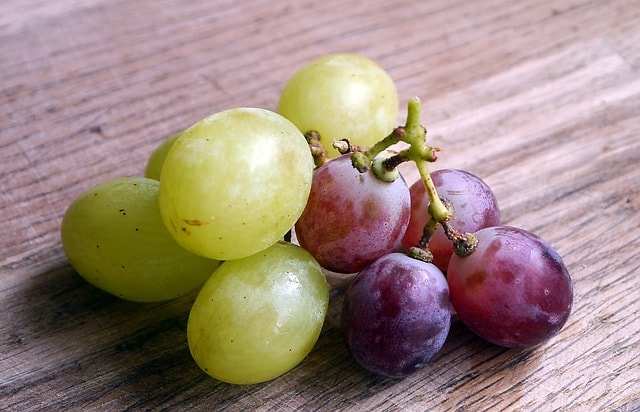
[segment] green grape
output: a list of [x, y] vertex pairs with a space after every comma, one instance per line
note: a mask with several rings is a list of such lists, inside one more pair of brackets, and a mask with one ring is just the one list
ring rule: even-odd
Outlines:
[[320, 334], [328, 307], [329, 291], [322, 269], [309, 253], [300, 247], [287, 242], [278, 242], [266, 250], [245, 258], [226, 262], [219, 267], [201, 289], [190, 312], [187, 329], [188, 343], [192, 355], [199, 367], [212, 377], [228, 383], [247, 384], [263, 382], [277, 377], [289, 371], [303, 360], [313, 348]]
[[169, 151], [173, 146], [179, 135], [178, 134], [166, 139], [154, 150], [149, 158], [145, 169], [144, 176], [152, 179], [159, 180], [161, 172], [162, 167], [164, 163], [166, 157]]
[[100, 289], [127, 300], [142, 302], [163, 301], [181, 296], [202, 285], [218, 266], [219, 262], [196, 255], [180, 247], [167, 231], [162, 221], [158, 205], [158, 181], [141, 177], [131, 177], [111, 180], [98, 185], [83, 194], [72, 203], [64, 214], [61, 229], [62, 246], [72, 267], [87, 281]]
[[207, 117], [183, 132], [167, 155], [161, 174], [159, 198], [161, 213], [166, 226], [181, 245], [195, 253], [218, 260], [236, 259], [254, 254], [272, 245], [288, 232], [303, 211], [309, 194], [314, 164], [307, 143], [299, 130], [285, 118], [271, 111], [253, 108], [238, 108], [224, 111]]
[[361, 146], [371, 146], [389, 134], [396, 125], [398, 113], [398, 98], [395, 84], [386, 72], [375, 62], [361, 55], [345, 53], [339, 53], [325, 56], [313, 61], [296, 72], [288, 82], [281, 95], [277, 111], [290, 120], [304, 133], [314, 129], [321, 134], [323, 144], [328, 150], [329, 157], [336, 157], [339, 153], [332, 145], [333, 141], [346, 138]]

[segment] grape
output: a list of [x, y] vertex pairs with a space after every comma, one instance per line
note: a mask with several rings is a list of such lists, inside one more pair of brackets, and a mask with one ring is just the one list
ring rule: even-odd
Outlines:
[[165, 160], [161, 175], [159, 198], [161, 214], [167, 228], [182, 246], [193, 252], [213, 259], [228, 260], [249, 256], [269, 247], [289, 231], [304, 209], [309, 193], [314, 165], [309, 148], [302, 133], [290, 122], [276, 113], [261, 109], [249, 108], [238, 108], [224, 111], [207, 117], [181, 133]]
[[158, 204], [158, 181], [141, 177], [118, 178], [99, 184], [83, 194], [72, 203], [64, 214], [61, 229], [62, 245], [72, 267], [88, 282], [103, 290], [126, 300], [146, 302], [167, 300], [181, 296], [202, 285], [218, 266], [219, 262], [193, 254], [180, 247], [167, 231], [161, 219]]
[[349, 155], [343, 155], [326, 163], [314, 171], [311, 191], [306, 208], [295, 226], [295, 231], [299, 244], [310, 252], [326, 270], [343, 273], [356, 273], [381, 256], [392, 251], [399, 243], [409, 221], [410, 207], [410, 197], [408, 187], [401, 177], [391, 183], [383, 182], [376, 178], [373, 172], [360, 173], [352, 165]]
[[248, 384], [262, 382], [278, 377], [293, 368], [305, 358], [312, 349], [319, 336], [327, 310], [329, 295], [327, 283], [321, 268], [311, 255], [300, 247], [290, 243], [279, 242], [266, 250], [251, 256], [223, 263], [201, 289], [190, 312], [187, 330], [189, 348], [195, 361], [207, 374], [221, 381], [237, 384]]
[[[453, 206], [454, 216], [450, 222], [451, 226], [459, 231], [472, 233], [485, 227], [496, 226], [500, 223], [500, 213], [496, 197], [490, 187], [478, 177], [468, 172], [454, 169], [442, 169], [432, 172], [431, 176], [439, 195], [447, 200]], [[410, 186], [411, 204], [411, 218], [401, 243], [406, 250], [417, 245], [422, 236], [425, 225], [430, 218], [428, 213], [429, 199], [425, 192], [424, 184], [419, 180]], [[440, 225], [430, 239], [428, 245], [430, 251], [433, 255], [433, 263], [446, 273], [450, 259], [453, 253], [452, 243], [445, 234], [443, 229]]]
[[319, 132], [331, 158], [338, 156], [338, 151], [332, 147], [332, 141], [347, 138], [360, 146], [371, 146], [390, 133], [396, 125], [398, 114], [398, 98], [395, 84], [386, 72], [375, 62], [361, 55], [345, 53], [326, 55], [311, 62], [295, 73], [285, 86], [281, 95], [277, 111], [290, 120], [304, 133], [313, 130]]
[[393, 253], [384, 256], [363, 270], [356, 276], [346, 292], [342, 310], [341, 327], [348, 349], [358, 363], [367, 370], [380, 375], [393, 378], [405, 377], [418, 370], [434, 357], [444, 344], [450, 328], [451, 308], [449, 298], [449, 290], [443, 274], [435, 265], [417, 260], [400, 253]]
[[173, 146], [179, 135], [178, 134], [164, 140], [152, 153], [148, 160], [145, 170], [144, 176], [152, 179], [159, 180], [161, 172], [162, 167], [165, 159], [169, 151]]
[[470, 256], [464, 257], [453, 256], [449, 265], [447, 277], [449, 283], [452, 303], [461, 320], [476, 334], [494, 344], [507, 347], [530, 347], [540, 344], [558, 332], [564, 325], [571, 311], [573, 299], [573, 290], [571, 278], [560, 256], [541, 238], [524, 230], [512, 227], [500, 226], [483, 229], [475, 233], [478, 240], [478, 247]]

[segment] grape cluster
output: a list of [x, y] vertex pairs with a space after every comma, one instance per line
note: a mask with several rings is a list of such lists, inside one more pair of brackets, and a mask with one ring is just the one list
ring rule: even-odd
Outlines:
[[[340, 322], [345, 344], [357, 363], [373, 373], [397, 379], [416, 372], [437, 355], [446, 340], [454, 313], [476, 334], [494, 344], [510, 347], [531, 347], [546, 341], [563, 327], [572, 308], [572, 281], [561, 258], [544, 240], [524, 230], [501, 225], [499, 207], [492, 189], [480, 178], [464, 170], [443, 169], [430, 173], [427, 164], [436, 160], [436, 149], [426, 144], [426, 130], [420, 123], [420, 99], [410, 99], [406, 125], [397, 127], [398, 99], [395, 85], [386, 72], [372, 60], [356, 54], [332, 54], [313, 61], [295, 73], [283, 90], [276, 112], [258, 108], [232, 108], [209, 116], [160, 144], [148, 159], [144, 177], [127, 177], [101, 183], [80, 196], [66, 209], [61, 228], [62, 245], [71, 265], [88, 282], [123, 299], [145, 302], [168, 300], [198, 290], [187, 324], [188, 346], [197, 365], [214, 378], [234, 384], [258, 383], [276, 378], [299, 364], [312, 350], [324, 325], [329, 299], [326, 270], [350, 275], [352, 280], [345, 294]], [[404, 162], [414, 162], [421, 179], [409, 186], [396, 167]], [[408, 148], [396, 149], [402, 141]]]

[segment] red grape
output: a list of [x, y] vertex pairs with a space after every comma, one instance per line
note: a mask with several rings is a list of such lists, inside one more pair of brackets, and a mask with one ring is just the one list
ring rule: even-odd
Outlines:
[[[439, 195], [453, 205], [454, 216], [450, 222], [451, 226], [460, 232], [474, 232], [485, 227], [498, 226], [500, 219], [500, 215], [496, 197], [488, 185], [478, 177], [468, 172], [454, 169], [443, 169], [432, 172], [431, 176]], [[424, 185], [420, 179], [410, 187], [411, 205], [411, 218], [401, 243], [407, 249], [417, 245], [422, 236], [425, 225], [430, 218], [428, 212], [429, 200], [425, 192]], [[449, 261], [453, 253], [452, 243], [446, 236], [441, 225], [431, 237], [427, 246], [433, 255], [433, 263], [440, 268], [443, 272], [447, 271]]]
[[370, 171], [362, 174], [352, 166], [349, 155], [343, 155], [326, 163], [314, 171], [310, 195], [305, 210], [295, 226], [296, 236], [301, 246], [311, 253], [323, 268], [340, 273], [355, 273], [398, 246], [409, 221], [410, 209], [410, 197], [407, 185], [401, 177], [390, 183], [381, 181]]
[[445, 277], [435, 265], [417, 260], [400, 253], [391, 253], [379, 259], [363, 270], [356, 276], [346, 292], [342, 310], [341, 326], [347, 347], [357, 363], [369, 371], [386, 377], [399, 378], [404, 377], [423, 367], [425, 363], [434, 357], [444, 344], [450, 328], [451, 309], [448, 286]]
[[573, 299], [573, 290], [571, 278], [560, 256], [541, 238], [524, 230], [512, 227], [502, 226], [483, 229], [475, 233], [478, 240], [477, 249], [467, 257], [452, 256], [447, 275], [451, 296], [451, 301], [461, 320], [476, 334], [494, 344], [507, 347], [530, 347], [540, 344], [558, 332], [564, 325], [571, 311]]

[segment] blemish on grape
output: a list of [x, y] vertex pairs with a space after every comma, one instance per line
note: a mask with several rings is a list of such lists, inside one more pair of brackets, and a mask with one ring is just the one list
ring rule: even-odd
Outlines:
[[476, 287], [484, 283], [486, 276], [487, 276], [485, 272], [481, 271], [476, 271], [465, 277], [465, 284], [466, 286], [471, 288]]
[[182, 219], [182, 221], [188, 225], [195, 226], [201, 226], [207, 223], [197, 219]]

